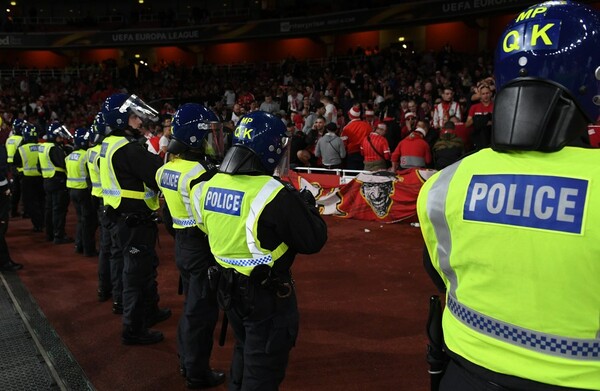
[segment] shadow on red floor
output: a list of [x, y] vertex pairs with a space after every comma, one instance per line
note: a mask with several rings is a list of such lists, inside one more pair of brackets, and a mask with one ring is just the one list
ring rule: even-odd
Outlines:
[[[297, 287], [300, 312], [300, 332], [296, 347], [292, 351], [286, 377], [281, 387], [281, 391], [337, 391], [392, 390], [423, 391], [429, 389], [425, 352], [426, 344], [425, 326], [429, 297], [436, 291], [422, 267], [421, 257], [423, 244], [420, 231], [406, 223], [390, 224], [326, 217], [329, 230], [329, 240], [323, 251], [313, 256], [297, 256], [293, 269]], [[173, 309], [173, 317], [154, 327], [164, 332], [166, 341], [152, 346], [123, 346], [120, 342], [121, 321], [119, 316], [112, 314], [110, 302], [100, 303], [96, 299], [97, 277], [96, 260], [77, 255], [72, 244], [56, 245], [46, 241], [44, 233], [32, 233], [30, 220], [11, 219], [7, 240], [14, 260], [26, 266], [18, 274], [96, 389], [100, 391], [185, 390], [183, 379], [179, 376], [176, 352], [176, 329], [183, 299], [177, 295], [178, 276], [173, 257], [173, 240], [161, 225], [158, 251], [160, 256], [159, 281], [160, 304]], [[234, 337], [230, 329], [225, 346], [220, 348], [215, 342], [212, 367], [228, 371]], [[70, 213], [66, 232], [74, 234], [74, 216]], [[214, 390], [226, 390], [224, 385]]]

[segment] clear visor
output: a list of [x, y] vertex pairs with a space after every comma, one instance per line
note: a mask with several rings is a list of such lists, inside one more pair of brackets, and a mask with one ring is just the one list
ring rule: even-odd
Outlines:
[[222, 161], [224, 156], [225, 148], [225, 144], [224, 135], [222, 129], [222, 124], [217, 122], [212, 122], [208, 124], [209, 131], [205, 139], [205, 152], [206, 156], [213, 160], [219, 165]]
[[290, 137], [283, 137], [281, 141], [283, 151], [282, 156], [279, 162], [274, 171], [274, 175], [280, 177], [287, 177], [289, 172], [290, 166], [290, 150], [289, 146], [290, 142]]
[[56, 135], [68, 140], [72, 140], [73, 138], [73, 136], [69, 131], [63, 124], [62, 126], [56, 129], [55, 130]]
[[157, 122], [159, 120], [158, 111], [153, 108], [147, 104], [141, 99], [135, 95], [131, 95], [123, 104], [119, 109], [119, 112], [123, 113], [127, 113], [129, 110], [143, 120], [148, 120], [153, 122]]

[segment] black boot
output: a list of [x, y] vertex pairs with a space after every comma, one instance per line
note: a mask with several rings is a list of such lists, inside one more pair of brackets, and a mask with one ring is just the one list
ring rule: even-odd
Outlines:
[[113, 302], [112, 307], [112, 311], [113, 313], [118, 315], [123, 314], [123, 306], [121, 302]]
[[0, 271], [15, 271], [19, 270], [23, 268], [23, 265], [18, 263], [16, 263], [11, 260], [9, 260], [9, 261], [1, 265], [0, 266]]
[[163, 333], [159, 331], [146, 328], [136, 330], [136, 329], [130, 326], [124, 326], [122, 337], [122, 343], [125, 345], [145, 345], [154, 344], [160, 342], [164, 339]]
[[206, 372], [203, 376], [196, 378], [186, 378], [186, 385], [188, 389], [199, 389], [215, 387], [225, 382], [225, 373], [217, 371], [211, 369]]

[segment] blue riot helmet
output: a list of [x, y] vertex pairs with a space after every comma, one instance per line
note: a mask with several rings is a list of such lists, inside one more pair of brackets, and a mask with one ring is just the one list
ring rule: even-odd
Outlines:
[[70, 140], [74, 137], [65, 126], [59, 122], [53, 122], [48, 126], [45, 137], [47, 141], [55, 142], [59, 136], [66, 140]]
[[89, 145], [92, 137], [92, 133], [90, 128], [84, 127], [80, 127], [75, 130], [74, 135], [74, 147], [77, 148], [87, 148]]
[[510, 23], [502, 34], [495, 53], [495, 78], [498, 91], [495, 101], [492, 134], [492, 148], [496, 150], [536, 150], [550, 152], [559, 150], [568, 143], [575, 144], [587, 136], [587, 125], [597, 120], [600, 110], [600, 19], [598, 11], [571, 1], [547, 1], [530, 7], [521, 13]]
[[170, 142], [167, 151], [174, 154], [180, 154], [186, 151], [204, 154], [216, 160], [220, 160], [223, 155], [223, 148], [222, 125], [216, 114], [202, 105], [193, 103], [188, 103], [179, 107], [172, 120], [171, 125], [172, 133]]
[[134, 129], [129, 126], [129, 120], [132, 115], [139, 117], [143, 121], [149, 120], [154, 122], [158, 121], [158, 112], [147, 104], [141, 99], [135, 95], [130, 95], [122, 93], [118, 93], [110, 96], [106, 99], [102, 106], [101, 112], [104, 117], [106, 128], [106, 136], [117, 130], [124, 130], [129, 131], [135, 136], [139, 136], [140, 132], [139, 129]]
[[15, 118], [12, 122], [12, 130], [14, 135], [17, 135], [22, 136], [22, 134], [23, 128], [26, 122], [26, 121], [20, 118]]
[[36, 143], [38, 142], [39, 136], [37, 129], [33, 124], [29, 123], [25, 123], [22, 128], [23, 136], [23, 144]]
[[104, 118], [102, 112], [98, 112], [95, 117], [93, 122], [90, 128], [92, 135], [92, 144], [98, 144], [103, 140], [106, 135], [106, 126]]
[[261, 111], [253, 111], [241, 118], [233, 134], [232, 146], [226, 154], [220, 167], [221, 172], [233, 174], [240, 174], [260, 172], [272, 175], [285, 153], [288, 142], [286, 135], [286, 127], [281, 119], [269, 113]]

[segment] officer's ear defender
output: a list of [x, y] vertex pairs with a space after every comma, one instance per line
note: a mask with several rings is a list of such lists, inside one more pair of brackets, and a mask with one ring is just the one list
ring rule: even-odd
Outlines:
[[533, 78], [520, 78], [507, 83], [498, 93], [495, 99], [492, 126], [492, 149], [497, 151], [518, 150], [534, 150], [546, 152], [551, 152], [560, 150], [571, 141], [587, 134], [587, 126], [590, 121], [567, 90], [559, 84], [551, 81]]

